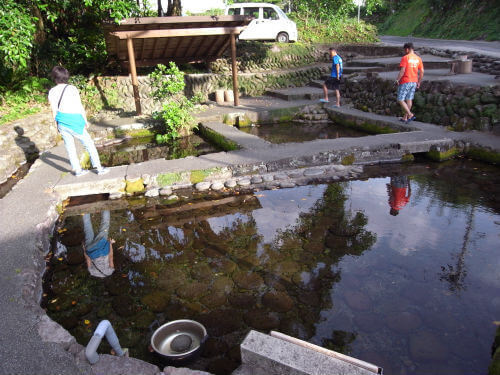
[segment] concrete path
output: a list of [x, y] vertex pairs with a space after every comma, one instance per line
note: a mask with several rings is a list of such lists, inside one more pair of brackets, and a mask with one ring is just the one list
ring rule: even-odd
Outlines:
[[407, 42], [413, 42], [416, 48], [423, 46], [445, 50], [447, 49], [460, 52], [474, 52], [476, 53], [494, 57], [500, 59], [500, 41], [494, 41], [490, 42], [484, 41], [474, 41], [454, 40], [438, 39], [410, 37], [390, 36], [380, 36], [381, 41], [384, 45], [395, 46], [402, 46]]
[[[445, 144], [459, 140], [483, 145], [500, 152], [500, 138], [476, 132], [458, 133], [450, 132], [441, 127], [415, 122], [410, 125], [418, 131], [345, 139], [317, 140], [309, 142], [273, 145], [220, 123], [220, 115], [236, 112], [254, 112], [295, 106], [299, 103], [269, 98], [242, 100], [243, 107], [234, 108], [230, 106], [218, 107], [202, 115], [208, 126], [242, 145], [242, 149], [231, 152], [224, 152], [176, 160], [157, 160], [128, 166], [116, 167], [106, 176], [98, 176], [92, 173], [77, 179], [68, 173], [69, 164], [62, 145], [43, 154], [35, 163], [25, 179], [0, 201], [1, 234], [0, 241], [0, 312], [0, 374], [94, 374], [98, 373], [78, 353], [81, 348], [70, 335], [48, 319], [38, 304], [41, 296], [41, 276], [45, 268], [44, 257], [49, 247], [49, 241], [57, 215], [56, 206], [65, 195], [111, 191], [126, 178], [139, 175], [218, 167], [234, 168], [241, 173], [245, 171], [279, 171], [288, 168], [329, 163], [330, 156], [355, 149], [361, 154], [389, 147], [399, 152], [407, 150], [419, 152], [434, 144]], [[332, 114], [354, 116], [401, 126], [394, 118], [366, 113], [347, 108], [327, 108]], [[141, 371], [131, 369], [130, 374], [154, 374], [154, 366]], [[317, 104], [317, 101], [300, 101], [301, 105]], [[217, 122], [207, 122], [219, 118]]]

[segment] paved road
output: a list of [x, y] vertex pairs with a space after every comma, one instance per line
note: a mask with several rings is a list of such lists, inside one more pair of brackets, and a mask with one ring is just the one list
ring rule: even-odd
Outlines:
[[491, 42], [481, 41], [451, 40], [410, 37], [388, 36], [380, 36], [382, 43], [386, 45], [396, 45], [401, 46], [406, 42], [410, 41], [414, 43], [416, 47], [423, 46], [440, 49], [447, 49], [455, 51], [468, 52], [474, 52], [494, 57], [500, 59], [500, 41], [495, 41]]

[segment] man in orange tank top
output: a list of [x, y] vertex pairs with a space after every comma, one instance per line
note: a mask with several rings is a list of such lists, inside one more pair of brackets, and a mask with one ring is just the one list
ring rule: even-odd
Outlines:
[[424, 75], [424, 67], [421, 58], [414, 53], [414, 48], [412, 43], [406, 43], [404, 46], [405, 55], [401, 60], [400, 65], [400, 69], [396, 83], [398, 86], [398, 94], [397, 99], [404, 112], [404, 115], [401, 121], [408, 122], [417, 119], [411, 111], [415, 90], [419, 88]]

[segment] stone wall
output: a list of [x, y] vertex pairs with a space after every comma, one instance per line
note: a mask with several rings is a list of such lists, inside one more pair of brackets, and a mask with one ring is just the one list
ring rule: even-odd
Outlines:
[[[329, 67], [321, 64], [292, 70], [286, 70], [263, 73], [240, 73], [238, 78], [240, 91], [240, 95], [249, 96], [256, 96], [263, 95], [266, 90], [294, 86], [302, 86], [313, 80], [318, 79], [328, 72]], [[118, 76], [114, 77], [98, 77], [93, 81], [99, 91], [105, 105], [113, 107], [112, 103], [120, 103], [115, 106], [126, 112], [135, 111], [135, 105], [133, 95], [131, 80], [129, 76]], [[232, 89], [232, 74], [225, 74], [204, 73], [200, 74], [185, 74], [186, 89], [185, 94], [189, 97], [199, 93], [205, 99], [209, 99], [211, 94], [218, 89]], [[152, 101], [151, 94], [151, 80], [146, 76], [138, 77], [141, 102], [143, 113], [148, 114], [160, 109], [159, 104]]]
[[[424, 81], [415, 95], [414, 102], [414, 110], [419, 121], [426, 122], [449, 127], [459, 131], [471, 129], [482, 130], [492, 130], [500, 125], [500, 86], [486, 87], [472, 87], [461, 85], [456, 85], [446, 81]], [[355, 108], [368, 112], [386, 115], [401, 115], [401, 110], [396, 101], [396, 88], [393, 82], [379, 78], [374, 73], [369, 77], [357, 77], [345, 80], [345, 88], [343, 92], [344, 97], [353, 102]]]
[[4, 125], [0, 129], [0, 184], [9, 178], [20, 166], [28, 161], [34, 161], [40, 153], [53, 147], [57, 144], [59, 137], [57, 130], [52, 118], [52, 114], [48, 112], [39, 113]]

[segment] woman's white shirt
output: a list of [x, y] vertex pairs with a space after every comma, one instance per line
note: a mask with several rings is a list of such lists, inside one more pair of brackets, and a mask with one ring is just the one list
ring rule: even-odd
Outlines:
[[[86, 114], [81, 101], [78, 89], [72, 85], [62, 84], [58, 84], [49, 91], [48, 98], [52, 111], [54, 119], [58, 111], [64, 113], [81, 114], [85, 120], [85, 124], [87, 121]], [[64, 94], [58, 108], [59, 101], [63, 92], [64, 90]], [[68, 86], [65, 91], [64, 88], [67, 86]]]

